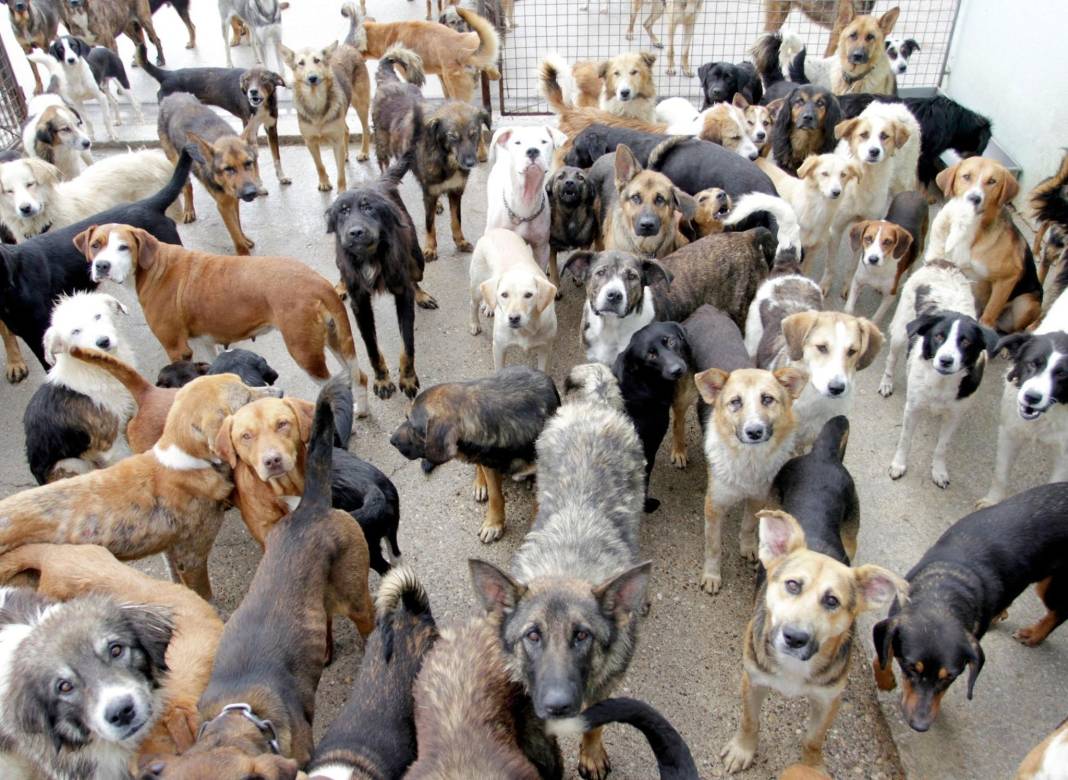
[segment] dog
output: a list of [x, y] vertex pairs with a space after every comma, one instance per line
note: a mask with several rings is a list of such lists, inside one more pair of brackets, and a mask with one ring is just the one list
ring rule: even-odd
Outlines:
[[575, 249], [588, 249], [592, 247], [600, 233], [600, 196], [598, 188], [592, 183], [584, 170], [571, 166], [562, 166], [550, 176], [546, 185], [550, 209], [549, 252], [548, 274], [550, 282], [557, 287], [557, 298], [561, 296], [560, 276], [557, 259], [559, 252]]
[[[425, 82], [421, 57], [400, 44], [395, 44], [389, 48], [378, 64], [375, 75], [376, 88], [371, 110], [376, 158], [382, 173], [388, 168], [391, 160], [401, 157], [411, 144], [417, 128], [421, 123], [423, 100], [421, 88]], [[396, 70], [399, 65], [402, 71], [403, 80]]]
[[[140, 200], [163, 188], [174, 174], [175, 165], [159, 150], [142, 150], [110, 156], [91, 166], [73, 179], [62, 181], [59, 170], [49, 163], [36, 158], [28, 157], [0, 164], [0, 219], [11, 231], [17, 242], [82, 221], [103, 210]], [[172, 205], [166, 212], [168, 217], [177, 217], [181, 210]]]
[[896, 6], [877, 17], [866, 14], [858, 15], [852, 2], [839, 3], [838, 18], [835, 23], [842, 28], [838, 41], [835, 61], [831, 67], [831, 90], [837, 95], [852, 93], [897, 94], [896, 79], [886, 52], [885, 38], [892, 32], [901, 10]]
[[[682, 75], [693, 78], [694, 72], [690, 65], [690, 56], [696, 20], [703, 7], [704, 0], [670, 0], [666, 2], [653, 2], [650, 11], [643, 25], [655, 48], [663, 48], [664, 44], [654, 33], [653, 28], [666, 11], [668, 15], [667, 29], [667, 75], [674, 76], [678, 72], [675, 67], [675, 37], [677, 29], [682, 27], [682, 40], [680, 63]], [[634, 25], [643, 4], [642, 0], [633, 0], [629, 26], [625, 36], [629, 40], [633, 40]]]
[[400, 777], [417, 758], [415, 708], [412, 692], [418, 676], [439, 635], [426, 591], [410, 569], [404, 568], [389, 572], [383, 579], [375, 599], [376, 624], [366, 643], [359, 670], [346, 703], [317, 744], [307, 771], [309, 777], [354, 780], [362, 776]]
[[1065, 752], [1068, 747], [1068, 731], [1065, 720], [1054, 731], [1033, 749], [1028, 754], [1021, 763], [1015, 776], [1016, 780], [1040, 780], [1044, 777], [1055, 777], [1065, 758]]
[[155, 385], [159, 388], [181, 388], [199, 376], [232, 373], [238, 375], [245, 384], [251, 387], [260, 387], [274, 384], [279, 375], [267, 362], [263, 357], [251, 351], [239, 348], [230, 348], [220, 353], [210, 364], [201, 362], [179, 361], [169, 364], [159, 371]]
[[890, 67], [896, 79], [907, 74], [909, 58], [922, 48], [914, 38], [907, 38], [903, 39], [887, 36], [884, 40], [886, 55], [890, 63]]
[[[92, 143], [90, 136], [81, 129], [86, 126], [81, 116], [59, 94], [49, 92], [33, 97], [28, 101], [27, 118], [23, 124], [21, 137], [23, 149], [28, 157], [39, 158], [56, 166], [64, 179], [73, 179], [92, 163], [90, 151]], [[53, 77], [49, 89], [58, 84], [58, 80]]]
[[743, 108], [748, 137], [757, 146], [760, 156], [765, 157], [769, 156], [771, 150], [770, 143], [771, 134], [777, 110], [764, 105], [751, 104]]
[[[618, 117], [650, 122], [654, 119], [657, 94], [652, 68], [656, 60], [656, 54], [645, 52], [627, 52], [602, 61], [581, 61], [570, 66], [559, 54], [550, 54], [543, 59], [540, 73], [544, 91], [547, 85], [552, 95], [547, 95], [551, 104], [557, 98], [553, 83], [559, 88], [558, 104], [567, 111], [593, 108]], [[563, 123], [564, 118], [561, 114], [561, 129], [569, 136], [573, 135]], [[579, 110], [576, 116], [599, 116]]]
[[[23, 339], [43, 368], [48, 369], [43, 343], [53, 302], [59, 295], [94, 289], [84, 257], [73, 244], [73, 237], [89, 226], [87, 220], [68, 227], [53, 230], [15, 246], [0, 245], [0, 319], [7, 330]], [[157, 193], [135, 203], [118, 206], [94, 216], [106, 219], [117, 219], [143, 228], [165, 241], [181, 243], [174, 223], [164, 215], [180, 192], [189, 174], [191, 159], [188, 152], [183, 152], [168, 183]], [[28, 370], [13, 337], [5, 339], [8, 381], [15, 383], [28, 376]]]
[[982, 214], [974, 202], [965, 197], [952, 197], [947, 199], [932, 221], [925, 252], [925, 262], [936, 260], [943, 260], [955, 266], [963, 272], [971, 269], [971, 248], [977, 234]]
[[479, 310], [484, 307], [488, 316], [494, 317], [493, 348], [494, 370], [499, 371], [503, 366], [508, 347], [514, 346], [535, 355], [538, 369], [546, 372], [557, 325], [554, 301], [557, 290], [536, 261], [529, 245], [513, 230], [494, 228], [486, 231], [475, 247], [469, 271], [471, 300], [469, 332], [474, 336], [481, 332]]
[[756, 608], [745, 632], [741, 689], [742, 713], [738, 731], [720, 753], [729, 774], [751, 767], [757, 747], [761, 703], [771, 689], [790, 697], [805, 696], [810, 704], [809, 724], [802, 743], [802, 764], [819, 769], [823, 768], [822, 746], [836, 714], [847, 681], [855, 623], [862, 612], [885, 609], [895, 598], [905, 600], [910, 586], [898, 576], [880, 566], [868, 564], [853, 569], [832, 540], [842, 532], [835, 523], [808, 523], [804, 529], [797, 519], [784, 512], [765, 510], [759, 514], [759, 557], [766, 574], [756, 598]]
[[[149, 62], [145, 48], [137, 47], [137, 61], [147, 74], [160, 83], [156, 98], [161, 102], [166, 96], [180, 92], [190, 93], [204, 104], [218, 107], [239, 118], [254, 140], [258, 137], [258, 128], [262, 125], [265, 129], [277, 179], [280, 185], [290, 185], [291, 179], [285, 175], [281, 164], [277, 126], [278, 116], [278, 90], [286, 85], [281, 75], [258, 65], [247, 69], [235, 68], [186, 68], [166, 71]], [[257, 182], [260, 178], [257, 159], [255, 163]], [[259, 194], [266, 194], [261, 182]]]
[[745, 111], [749, 106], [740, 94], [736, 94], [732, 103], [718, 103], [702, 111], [696, 122], [696, 136], [703, 140], [718, 144], [751, 161], [755, 161], [759, 155], [759, 148], [750, 136]]
[[221, 0], [219, 8], [222, 33], [227, 67], [233, 68], [231, 49], [227, 33], [233, 19], [239, 19], [249, 32], [250, 43], [256, 63], [262, 65], [266, 65], [268, 51], [273, 51], [275, 55], [276, 73], [283, 73], [283, 56], [281, 40], [281, 13], [289, 4], [278, 0]]
[[690, 100], [682, 97], [663, 98], [656, 106], [654, 116], [655, 124], [666, 126], [664, 132], [670, 135], [679, 134], [695, 135], [698, 129], [698, 119], [702, 112], [697, 109]]
[[1036, 583], [1036, 593], [1049, 611], [1033, 625], [1016, 630], [1014, 637], [1029, 648], [1040, 644], [1066, 617], [1063, 562], [1047, 553], [1068, 538], [1065, 512], [1068, 507], [1068, 493], [1063, 483], [1033, 487], [994, 506], [976, 511], [953, 524], [908, 573], [909, 599], [899, 598], [890, 609], [889, 616], [873, 627], [873, 640], [877, 655], [872, 664], [878, 688], [891, 691], [896, 684], [891, 664], [895, 658], [902, 671], [902, 712], [911, 729], [925, 733], [937, 717], [945, 691], [968, 667], [967, 696], [970, 701], [985, 658], [979, 640], [1029, 584]]
[[[765, 0], [765, 31], [775, 33], [783, 27], [792, 9], [796, 8], [810, 21], [826, 29], [831, 31], [826, 54], [830, 55], [835, 51], [840, 32], [839, 5], [838, 0]], [[856, 12], [862, 14], [870, 14], [875, 4], [875, 0], [851, 0]]]
[[567, 138], [560, 131], [550, 127], [508, 127], [498, 129], [494, 134], [491, 144], [493, 162], [486, 184], [488, 198], [486, 220], [486, 229], [505, 228], [519, 234], [530, 246], [541, 269], [550, 269], [550, 234], [551, 210], [548, 206], [548, 195], [545, 189], [545, 178], [557, 148], [562, 147]]
[[[642, 445], [632, 424], [623, 413], [602, 404], [579, 401], [563, 405], [538, 438], [538, 512], [530, 532], [513, 559], [512, 577], [486, 561], [469, 560], [475, 592], [490, 619], [500, 625], [494, 632], [512, 680], [520, 681], [538, 719], [550, 721], [578, 716], [583, 706], [603, 700], [626, 672], [632, 655], [652, 562], [641, 562], [637, 547], [643, 495]], [[605, 778], [609, 766], [599, 727], [583, 735], [579, 760], [580, 771], [586, 777]]]
[[748, 104], [759, 104], [763, 95], [763, 87], [756, 69], [751, 63], [709, 62], [700, 66], [697, 73], [703, 96], [702, 110], [710, 108], [713, 104], [733, 101], [735, 95], [740, 94]]
[[725, 229], [724, 221], [730, 213], [733, 206], [732, 198], [722, 189], [713, 187], [695, 194], [696, 208], [694, 215], [691, 221], [697, 236], [702, 238], [706, 236], [722, 233]]
[[368, 116], [370, 105], [370, 79], [360, 45], [358, 15], [352, 3], [342, 5], [342, 15], [350, 19], [349, 33], [340, 47], [336, 41], [321, 49], [307, 48], [297, 51], [281, 46], [282, 55], [293, 74], [293, 102], [297, 112], [300, 133], [312, 157], [318, 177], [318, 190], [323, 193], [333, 189], [322, 162], [320, 148], [323, 142], [329, 143], [334, 153], [339, 193], [347, 189], [345, 164], [349, 139], [346, 114], [350, 105], [355, 109], [362, 127], [361, 144], [356, 160], [363, 161], [369, 159], [370, 135]]
[[[250, 533], [262, 547], [271, 527], [293, 508], [303, 489], [308, 442], [311, 432], [314, 404], [295, 398], [268, 398], [249, 404], [224, 420], [215, 443], [216, 450], [233, 471], [237, 506]], [[331, 469], [333, 507], [351, 513], [360, 526], [368, 546], [371, 567], [382, 576], [392, 568], [382, 555], [382, 540], [388, 541], [390, 558], [400, 561], [401, 554], [397, 541], [399, 519], [399, 497], [395, 486], [380, 470], [335, 444]], [[352, 408], [351, 395], [338, 391], [335, 409]]]
[[743, 196], [734, 204], [731, 214], [723, 220], [724, 226], [729, 228], [742, 223], [754, 214], [765, 212], [774, 217], [777, 229], [772, 267], [800, 264], [803, 258], [802, 232], [798, 218], [789, 203], [781, 198], [760, 193], [752, 193]]
[[[50, 42], [56, 37], [60, 20], [60, 7], [66, 0], [1, 0], [9, 9], [9, 19], [14, 37], [26, 55], [30, 54], [34, 48], [45, 50]], [[45, 91], [35, 61], [29, 60], [30, 67], [34, 82], [34, 94], [39, 95]]]
[[61, 95], [86, 119], [86, 123], [92, 132], [82, 101], [94, 98], [99, 105], [109, 139], [115, 140], [114, 125], [121, 125], [121, 117], [117, 101], [111, 91], [111, 83], [115, 83], [118, 92], [125, 97], [130, 104], [136, 124], [144, 124], [144, 119], [139, 102], [132, 92], [127, 74], [121, 59], [114, 51], [102, 46], [91, 46], [80, 38], [68, 35], [58, 37], [52, 41], [47, 50], [51, 60], [45, 64], [52, 72], [61, 71]]
[[522, 366], [510, 366], [484, 379], [440, 384], [423, 391], [416, 398], [406, 419], [391, 436], [390, 444], [409, 460], [424, 459], [435, 467], [456, 458], [475, 464], [474, 497], [477, 502], [488, 501], [487, 512], [478, 533], [480, 541], [487, 544], [499, 539], [505, 532], [504, 496], [501, 485], [503, 476], [527, 473], [535, 459], [535, 441], [561, 402], [551, 379], [544, 373]]
[[377, 181], [341, 193], [326, 212], [326, 233], [335, 235], [335, 259], [374, 372], [374, 394], [383, 400], [391, 397], [396, 388], [391, 380], [388, 367], [378, 347], [372, 305], [372, 296], [389, 292], [394, 298], [403, 347], [399, 362], [399, 387], [410, 398], [414, 398], [420, 385], [415, 369], [414, 317], [416, 304], [425, 309], [437, 308], [437, 301], [418, 286], [423, 277], [425, 259], [420, 253], [414, 227], [398, 191], [399, 182], [408, 168], [412, 155], [408, 154]]
[[62, 604], [48, 600], [27, 589], [0, 588], [0, 638], [6, 651], [0, 663], [0, 680], [5, 690], [5, 717], [0, 728], [0, 742], [6, 752], [22, 759], [23, 769], [33, 775], [45, 777], [126, 776], [127, 763], [164, 711], [163, 686], [168, 670], [164, 655], [174, 630], [169, 614], [158, 608], [122, 604], [107, 596], [85, 595]]
[[860, 254], [849, 287], [843, 311], [848, 314], [854, 313], [861, 289], [870, 286], [882, 294], [881, 302], [871, 318], [874, 323], [880, 322], [894, 302], [899, 288], [923, 246], [927, 231], [928, 205], [925, 197], [916, 191], [905, 191], [895, 195], [884, 220], [867, 220], [854, 224], [849, 231], [850, 243], [854, 255]]
[[153, 25], [151, 8], [149, 0], [63, 0], [59, 10], [64, 23], [72, 35], [79, 37], [91, 44], [105, 47], [117, 53], [117, 37], [125, 32], [135, 45], [143, 43], [146, 32], [156, 51], [156, 64], [163, 66], [165, 61], [162, 45]]
[[99, 348], [132, 364], [134, 355], [124, 338], [120, 338], [113, 317], [127, 313], [126, 307], [113, 297], [102, 293], [77, 293], [59, 298], [51, 316], [51, 324], [44, 337], [46, 356], [54, 363], [47, 378], [30, 399], [23, 416], [27, 462], [39, 485], [108, 466], [128, 453], [122, 436], [134, 405], [129, 393], [106, 372], [69, 356], [66, 352], [73, 346]]
[[1033, 245], [1038, 267], [1039, 280], [1046, 285], [1050, 269], [1057, 269], [1052, 283], [1047, 286], [1048, 294], [1044, 296], [1044, 313], [1051, 303], [1058, 298], [1068, 282], [1064, 269], [1068, 258], [1068, 191], [1064, 188], [1068, 179], [1068, 155], [1064, 155], [1056, 173], [1040, 182], [1028, 196], [1029, 205], [1038, 223]]
[[164, 5], [169, 5], [176, 11], [186, 28], [188, 33], [188, 38], [185, 48], [190, 49], [196, 48], [196, 29], [189, 12], [189, 7], [191, 0], [149, 0], [150, 11], [153, 15]]
[[1015, 178], [1002, 164], [987, 158], [972, 156], [942, 171], [935, 179], [939, 187], [947, 197], [963, 197], [972, 202], [981, 216], [971, 248], [971, 272], [978, 280], [977, 298], [984, 303], [980, 320], [986, 326], [1008, 332], [1023, 330], [1040, 316], [1042, 291], [1031, 250], [1006, 209], [1020, 188]]
[[207, 684], [223, 624], [213, 608], [199, 596], [183, 586], [158, 580], [120, 562], [105, 548], [88, 544], [28, 544], [0, 556], [0, 583], [31, 582], [40, 596], [65, 601], [95, 594], [169, 613], [174, 629], [164, 655], [167, 671], [166, 677], [158, 681], [164, 701], [158, 719], [140, 742], [137, 755], [142, 759], [161, 754], [175, 754], [193, 744], [198, 724], [196, 702]]
[[811, 155], [819, 155], [834, 152], [837, 142], [836, 129], [842, 118], [841, 109], [835, 96], [829, 90], [812, 86], [796, 86], [784, 97], [782, 106], [778, 109], [771, 131], [771, 146], [775, 164], [788, 174], [801, 178], [800, 168]]
[[624, 411], [624, 401], [611, 367], [604, 364], [595, 362], [576, 365], [569, 371], [564, 384], [564, 404], [581, 400], [607, 405], [619, 411]]
[[[974, 395], [982, 380], [986, 364], [998, 341], [996, 332], [979, 324], [975, 319], [974, 299], [969, 297], [959, 309], [940, 308], [932, 313], [921, 314], [906, 326], [910, 344], [908, 363], [908, 389], [900, 439], [889, 470], [891, 479], [898, 479], [905, 474], [912, 437], [919, 413], [926, 412], [941, 418], [938, 439], [932, 455], [931, 479], [939, 487], [945, 489], [950, 481], [945, 455], [953, 435], [974, 404]], [[928, 302], [923, 309], [930, 311], [934, 306]]]
[[312, 720], [315, 708], [315, 694], [327, 655], [329, 615], [338, 611], [348, 615], [364, 638], [370, 634], [374, 623], [374, 609], [367, 586], [367, 547], [358, 527], [347, 514], [332, 509], [330, 476], [334, 431], [331, 394], [344, 388], [337, 380], [326, 385], [317, 399], [308, 453], [304, 491], [298, 507], [268, 533], [265, 552], [249, 587], [249, 591], [224, 628], [209, 683], [198, 704], [202, 724], [195, 744], [178, 757], [161, 759], [148, 766], [142, 778], [203, 777], [239, 778], [251, 773], [271, 777], [296, 778], [297, 768], [308, 763], [313, 749]]

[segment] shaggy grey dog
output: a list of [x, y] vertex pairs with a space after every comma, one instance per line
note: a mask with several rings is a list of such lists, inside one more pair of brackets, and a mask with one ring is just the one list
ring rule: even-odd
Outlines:
[[624, 400], [617, 381], [610, 367], [602, 363], [587, 363], [577, 365], [569, 372], [564, 384], [564, 403], [584, 402], [605, 405], [623, 412]]

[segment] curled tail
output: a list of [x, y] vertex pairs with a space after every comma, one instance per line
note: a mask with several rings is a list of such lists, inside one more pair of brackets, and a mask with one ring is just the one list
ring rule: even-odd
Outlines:
[[790, 80], [798, 84], [802, 85], [810, 83], [805, 71], [805, 62], [807, 54], [806, 49], [802, 49], [794, 58], [791, 62], [789, 68], [789, 74]]
[[375, 601], [376, 625], [381, 634], [384, 658], [388, 662], [394, 654], [395, 638], [394, 627], [404, 625], [405, 617], [410, 622], [418, 622], [427, 624], [432, 627], [436, 626], [432, 613], [427, 593], [412, 569], [403, 566], [392, 569], [383, 577]]
[[135, 369], [131, 366], [113, 355], [97, 349], [72, 346], [69, 350], [69, 354], [77, 359], [96, 366], [108, 373], [125, 387], [139, 406], [143, 403], [144, 396], [157, 389]]
[[750, 50], [755, 66], [766, 91], [771, 85], [785, 80], [782, 70], [780, 59], [780, 52], [783, 42], [783, 36], [779, 33], [767, 33], [760, 37]]
[[345, 2], [341, 8], [341, 15], [349, 19], [350, 23], [348, 32], [344, 40], [344, 44], [353, 47], [362, 52], [366, 49], [367, 43], [366, 36], [366, 32], [363, 26], [363, 17], [352, 2]]
[[472, 64], [484, 69], [495, 71], [499, 52], [499, 36], [492, 22], [470, 9], [457, 7], [457, 12], [479, 37], [479, 45], [472, 57]]
[[188, 180], [193, 160], [191, 151], [192, 143], [181, 151], [172, 176], [166, 185], [155, 194], [146, 199], [145, 204], [163, 213], [173, 204]]
[[348, 376], [339, 376], [328, 381], [322, 388], [317, 399], [306, 461], [305, 486], [301, 501], [292, 514], [290, 523], [312, 522], [328, 514], [332, 504], [332, 480], [331, 476], [335, 427], [333, 408], [338, 394], [347, 390]]
[[406, 82], [420, 88], [425, 82], [425, 76], [422, 59], [419, 55], [397, 42], [389, 47], [379, 62], [376, 74], [377, 81], [397, 81], [402, 77], [398, 74], [395, 66], [399, 64], [403, 69], [404, 73], [403, 77]]
[[158, 82], [162, 82], [169, 74], [169, 72], [157, 66], [149, 60], [145, 43], [140, 43], [137, 48], [136, 55], [136, 60], [139, 66], [154, 79]]
[[570, 78], [570, 69], [559, 56], [550, 55], [544, 58], [539, 68], [539, 79], [542, 92], [553, 112], [558, 114], [565, 113], [573, 107], [562, 85], [562, 81]]
[[781, 198], [763, 193], [748, 193], [737, 200], [729, 216], [722, 221], [725, 226], [734, 226], [755, 213], [762, 212], [770, 213], [777, 222], [777, 231], [776, 238], [778, 242], [777, 257], [788, 250], [794, 251], [799, 259], [801, 255], [801, 230], [796, 214], [791, 206]]
[[676, 135], [668, 138], [660, 143], [650, 151], [645, 167], [649, 170], [655, 171], [659, 171], [670, 153], [685, 142], [692, 140], [692, 136], [682, 135]]

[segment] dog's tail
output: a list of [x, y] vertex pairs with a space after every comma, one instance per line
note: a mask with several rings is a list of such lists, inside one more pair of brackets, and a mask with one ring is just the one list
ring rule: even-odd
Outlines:
[[139, 406], [143, 403], [144, 396], [157, 389], [134, 368], [120, 359], [102, 350], [72, 346], [69, 350], [70, 356], [104, 370], [124, 386]]
[[558, 55], [550, 54], [544, 58], [539, 68], [539, 78], [541, 90], [551, 109], [554, 113], [563, 114], [571, 110], [573, 106], [574, 89], [570, 66]]
[[162, 213], [166, 211], [177, 198], [188, 181], [193, 161], [193, 148], [191, 144], [181, 151], [172, 176], [166, 185], [156, 193], [144, 201], [145, 205]]
[[1068, 228], [1068, 150], [1066, 150], [1059, 169], [1055, 174], [1039, 183], [1032, 191], [1029, 196], [1029, 202], [1036, 218], [1041, 222], [1053, 222]]
[[397, 187], [413, 165], [418, 138], [422, 131], [422, 117], [421, 110], [417, 105], [413, 110], [413, 135], [408, 147], [403, 154], [391, 163], [390, 167], [382, 174], [381, 179], [386, 185]]
[[[388, 663], [394, 653], [396, 644], [395, 629], [408, 627], [408, 631], [415, 624], [426, 624], [432, 629], [436, 627], [427, 592], [412, 569], [402, 566], [390, 570], [382, 579], [375, 601], [376, 627], [380, 632], [383, 645], [384, 660]], [[436, 635], [436, 631], [431, 631], [429, 640], [422, 649], [423, 653], [428, 652]]]
[[674, 135], [664, 140], [651, 150], [645, 166], [647, 170], [660, 171], [670, 153], [685, 142], [692, 140], [692, 136], [684, 135]]
[[546, 79], [546, 64], [550, 65], [555, 75], [555, 80], [559, 87], [562, 101], [571, 107], [575, 106], [579, 91], [571, 66], [563, 55], [557, 52], [550, 52], [544, 56], [540, 72], [541, 79]]
[[333, 408], [335, 396], [347, 386], [348, 376], [340, 375], [326, 382], [322, 388], [317, 399], [306, 461], [305, 486], [301, 501], [292, 514], [289, 524], [310, 523], [327, 514], [332, 504], [332, 463], [335, 428]]
[[498, 34], [492, 22], [470, 9], [457, 7], [457, 12], [479, 37], [479, 46], [472, 56], [471, 63], [475, 66], [492, 72], [496, 72], [497, 63], [500, 43]]
[[635, 699], [625, 698], [605, 699], [593, 705], [576, 718], [547, 722], [547, 730], [556, 735], [572, 734], [577, 736], [604, 725], [615, 722], [626, 723], [640, 730], [646, 738], [656, 758], [661, 780], [698, 780], [699, 775], [689, 747], [671, 723], [649, 704]]
[[169, 75], [169, 72], [159, 67], [150, 61], [148, 57], [146, 45], [143, 42], [138, 44], [136, 52], [136, 61], [141, 68], [156, 81], [160, 82]]
[[363, 16], [357, 9], [356, 5], [351, 2], [345, 2], [342, 6], [340, 11], [342, 16], [348, 18], [350, 22], [349, 30], [344, 41], [345, 45], [351, 46], [362, 52], [366, 50], [367, 46], [366, 31], [363, 25]]
[[778, 226], [776, 237], [778, 242], [776, 253], [776, 262], [779, 262], [779, 257], [789, 251], [793, 251], [799, 259], [802, 252], [800, 225], [796, 214], [791, 206], [781, 198], [763, 193], [748, 193], [737, 200], [730, 214], [722, 221], [725, 226], [735, 226], [756, 212], [767, 212], [774, 217]]
[[378, 65], [377, 74], [378, 81], [397, 81], [401, 78], [397, 71], [395, 66], [399, 64], [403, 68], [404, 74], [403, 78], [408, 83], [421, 88], [425, 82], [425, 76], [423, 68], [422, 58], [416, 53], [399, 43], [394, 43], [385, 53]]
[[843, 415], [837, 415], [825, 423], [813, 445], [811, 452], [829, 460], [844, 461], [850, 428], [848, 418]]
[[46, 94], [53, 94], [62, 95], [66, 90], [66, 76], [58, 60], [46, 51], [33, 50], [26, 55], [28, 60], [44, 67], [50, 76], [48, 84], [45, 90]]
[[807, 53], [806, 49], [803, 48], [794, 58], [791, 62], [789, 68], [789, 74], [790, 80], [800, 85], [804, 85], [810, 83], [805, 71], [805, 64]]
[[779, 33], [767, 33], [760, 36], [749, 52], [766, 91], [772, 85], [785, 80], [780, 60], [780, 51], [783, 44], [783, 35]]

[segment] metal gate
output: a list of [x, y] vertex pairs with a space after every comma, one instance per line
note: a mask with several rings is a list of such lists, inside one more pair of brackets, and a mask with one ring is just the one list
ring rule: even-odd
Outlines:
[[21, 145], [21, 126], [26, 116], [27, 110], [25, 99], [21, 88], [17, 82], [13, 68], [5, 47], [0, 42], [0, 149], [7, 150]]
[[[698, 101], [701, 95], [697, 77], [667, 76], [664, 49], [655, 49], [642, 25], [655, 5], [662, 8], [665, 0], [589, 0], [589, 10], [580, 10], [587, 0], [517, 0], [515, 7], [516, 29], [507, 35], [501, 56], [500, 111], [507, 115], [548, 113], [548, 107], [540, 93], [536, 68], [546, 53], [559, 52], [569, 61], [605, 59], [622, 52], [641, 49], [658, 53], [654, 69], [660, 96], [684, 96]], [[921, 48], [909, 60], [908, 72], [899, 79], [899, 88], [938, 88], [943, 75], [960, 0], [877, 0], [873, 13], [879, 15], [897, 5], [902, 10], [891, 36], [916, 39]], [[705, 0], [695, 23], [691, 59], [693, 69], [708, 61], [739, 61], [747, 59], [747, 51], [764, 30], [764, 2], [760, 0]], [[800, 35], [811, 56], [822, 56], [831, 32], [815, 24], [795, 8], [787, 18], [786, 27]], [[665, 13], [653, 28], [658, 38], [666, 38], [669, 13]], [[626, 35], [634, 3], [640, 2], [632, 41]], [[676, 59], [681, 49], [681, 27], [675, 35]]]

